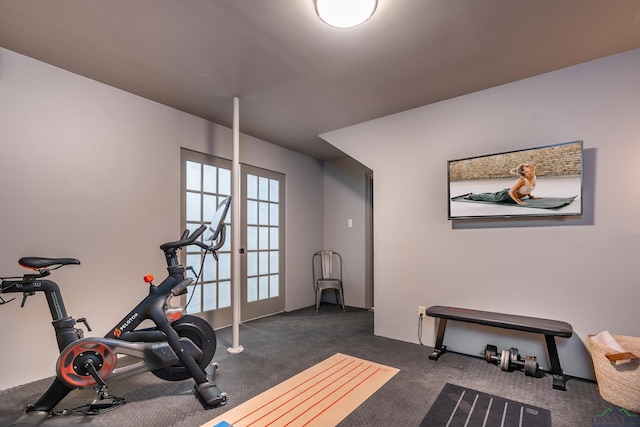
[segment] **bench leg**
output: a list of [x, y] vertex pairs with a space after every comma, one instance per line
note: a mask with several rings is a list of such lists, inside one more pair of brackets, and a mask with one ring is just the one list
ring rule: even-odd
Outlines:
[[561, 390], [566, 392], [565, 379], [561, 367], [555, 341], [554, 336], [550, 335], [545, 335], [545, 339], [551, 365], [551, 370], [553, 377], [553, 389]]
[[443, 340], [446, 326], [447, 322], [447, 319], [440, 318], [439, 320], [437, 336], [436, 342], [433, 353], [429, 357], [430, 360], [437, 360], [446, 350], [446, 346], [443, 346]]

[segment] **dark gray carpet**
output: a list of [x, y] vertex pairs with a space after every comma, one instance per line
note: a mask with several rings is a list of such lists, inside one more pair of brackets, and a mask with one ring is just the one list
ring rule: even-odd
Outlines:
[[[445, 384], [450, 383], [550, 410], [554, 427], [592, 426], [592, 418], [612, 406], [601, 399], [595, 383], [570, 378], [565, 392], [552, 389], [551, 375], [540, 378], [527, 377], [520, 371], [504, 372], [496, 365], [488, 364], [484, 359], [446, 352], [438, 361], [428, 360], [432, 347], [397, 341], [373, 335], [373, 313], [366, 310], [350, 308], [344, 313], [334, 305], [323, 304], [318, 314], [313, 307], [247, 322], [240, 327], [240, 342], [245, 351], [234, 356], [225, 350], [232, 345], [231, 327], [218, 330], [218, 350], [214, 358], [220, 368], [215, 380], [220, 389], [229, 394], [229, 404], [220, 408], [204, 410], [193, 394], [193, 381], [165, 382], [148, 373], [109, 384], [109, 394], [126, 398], [127, 403], [113, 411], [94, 416], [58, 416], [45, 420], [44, 427], [77, 425], [93, 427], [133, 426], [196, 427], [338, 352], [400, 369], [399, 373], [339, 424], [346, 427], [399, 426], [406, 427], [419, 426]], [[5, 426], [21, 416], [24, 406], [35, 401], [49, 387], [50, 379], [0, 391], [0, 426]], [[72, 408], [91, 402], [95, 397], [94, 390], [76, 390], [66, 397], [56, 409]]]

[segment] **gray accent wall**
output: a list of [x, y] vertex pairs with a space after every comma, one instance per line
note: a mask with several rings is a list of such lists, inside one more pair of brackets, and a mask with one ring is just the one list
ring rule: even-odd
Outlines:
[[[62, 288], [69, 314], [77, 318], [86, 316], [96, 336], [102, 336], [146, 295], [148, 288], [142, 277], [153, 273], [160, 281], [167, 272], [159, 245], [180, 237], [180, 148], [183, 147], [231, 159], [232, 133], [229, 129], [1, 48], [0, 49], [0, 276], [20, 275], [27, 271], [17, 265], [21, 256], [74, 257], [80, 259], [82, 265], [65, 267], [51, 276]], [[310, 264], [312, 253], [323, 246], [324, 174], [322, 162], [243, 134], [240, 139], [241, 162], [286, 174], [286, 311], [313, 305]], [[0, 353], [0, 390], [54, 375], [57, 349], [48, 309], [43, 294], [28, 298], [25, 308], [20, 308], [20, 298], [0, 308], [0, 340], [4, 348]], [[247, 348], [252, 345], [241, 338], [239, 343]]]
[[[584, 378], [593, 378], [587, 335], [607, 330], [614, 334], [640, 336], [640, 261], [640, 201], [637, 186], [640, 155], [640, 50], [635, 50], [363, 123], [322, 135], [324, 139], [374, 171], [375, 181], [375, 334], [404, 341], [418, 342], [417, 306], [446, 305], [561, 320], [573, 324], [574, 336], [569, 339], [556, 339], [564, 373]], [[455, 222], [447, 220], [447, 160], [571, 141], [584, 140], [584, 213], [581, 218]], [[501, 348], [519, 347], [520, 354], [536, 355], [542, 367], [550, 368], [543, 338], [536, 335], [450, 322], [444, 341], [450, 350], [478, 356], [489, 342]], [[427, 346], [435, 343], [436, 321], [428, 317], [423, 322], [422, 340]], [[426, 85], [439, 84], [425, 80]]]
[[345, 304], [349, 306], [363, 308], [370, 308], [370, 304], [366, 300], [367, 291], [373, 286], [371, 278], [367, 277], [367, 253], [366, 188], [366, 175], [370, 170], [348, 156], [337, 160], [324, 162], [324, 192], [322, 196], [324, 200], [324, 248], [340, 253], [343, 259], [343, 281]]

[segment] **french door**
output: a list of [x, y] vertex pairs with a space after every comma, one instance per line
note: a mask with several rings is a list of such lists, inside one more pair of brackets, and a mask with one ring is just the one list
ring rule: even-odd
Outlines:
[[274, 172], [242, 164], [242, 199], [244, 208], [241, 213], [243, 232], [241, 236], [242, 258], [241, 271], [241, 317], [243, 321], [283, 311], [284, 305], [284, 175]]
[[[225, 220], [226, 228], [226, 240], [224, 245], [218, 252], [218, 262], [209, 254], [205, 255], [204, 251], [196, 245], [188, 246], [181, 251], [182, 264], [193, 269], [187, 272], [191, 278], [199, 277], [197, 282], [187, 288], [187, 313], [197, 315], [205, 319], [215, 328], [226, 326], [232, 323], [231, 241], [232, 229], [235, 225], [230, 222], [231, 214]], [[209, 224], [219, 202], [231, 193], [231, 161], [196, 152], [182, 149], [181, 153], [182, 197], [181, 220], [183, 229], [195, 230], [203, 224]]]
[[[240, 263], [241, 321], [247, 320], [279, 312], [284, 310], [284, 175], [246, 165], [241, 165], [241, 194], [232, 197], [240, 197], [241, 213], [241, 250], [237, 257]], [[199, 276], [197, 282], [187, 288], [187, 312], [204, 318], [215, 328], [231, 325], [232, 319], [232, 263], [231, 244], [233, 224], [229, 213], [225, 221], [227, 228], [225, 245], [219, 250], [217, 262], [197, 246], [190, 246], [182, 251], [183, 265], [192, 267], [195, 274], [189, 273], [193, 277]], [[217, 204], [231, 192], [231, 161], [184, 149], [181, 151], [182, 193], [181, 214], [182, 229], [194, 230], [211, 220]]]

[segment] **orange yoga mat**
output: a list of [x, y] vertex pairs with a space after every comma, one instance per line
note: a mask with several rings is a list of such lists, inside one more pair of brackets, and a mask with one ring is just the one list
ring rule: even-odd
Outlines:
[[335, 426], [381, 387], [399, 371], [398, 369], [338, 353], [327, 359], [202, 425], [201, 427], [238, 427], [323, 426]]

